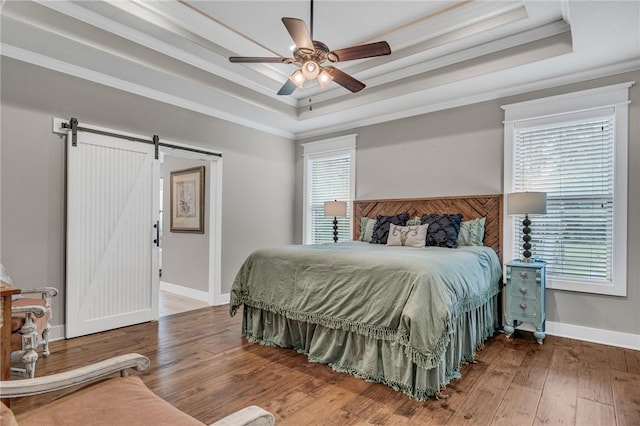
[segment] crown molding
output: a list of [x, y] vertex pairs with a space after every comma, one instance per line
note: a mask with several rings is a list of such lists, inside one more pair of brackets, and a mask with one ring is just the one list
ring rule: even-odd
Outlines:
[[265, 125], [227, 112], [223, 110], [199, 103], [133, 83], [98, 72], [81, 67], [4, 43], [0, 43], [0, 50], [4, 56], [18, 60], [100, 84], [142, 96], [148, 98], [224, 120], [247, 127], [291, 139], [295, 137], [294, 133], [270, 126]]

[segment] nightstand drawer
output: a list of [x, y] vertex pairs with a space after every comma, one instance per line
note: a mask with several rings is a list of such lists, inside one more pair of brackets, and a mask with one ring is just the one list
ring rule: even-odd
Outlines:
[[538, 296], [538, 290], [539, 284], [536, 282], [519, 282], [510, 281], [508, 284], [508, 292], [509, 296], [531, 299], [535, 300]]
[[539, 310], [539, 304], [535, 300], [531, 300], [520, 297], [513, 296], [509, 296], [508, 306], [509, 308], [509, 314], [520, 317], [525, 316], [533, 319], [538, 317]]
[[517, 284], [534, 284], [540, 281], [541, 276], [540, 273], [540, 269], [511, 267], [507, 277], [512, 283]]

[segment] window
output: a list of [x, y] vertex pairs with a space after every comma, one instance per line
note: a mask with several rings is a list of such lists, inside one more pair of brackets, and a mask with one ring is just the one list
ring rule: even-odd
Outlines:
[[[624, 84], [505, 106], [505, 192], [539, 191], [547, 193], [547, 215], [531, 216], [532, 257], [547, 261], [547, 286], [551, 288], [622, 296], [626, 295], [626, 254], [628, 95], [629, 82]], [[516, 217], [505, 219], [505, 252], [516, 258], [521, 257], [522, 245], [521, 225], [523, 217]]]
[[351, 241], [352, 207], [355, 191], [355, 135], [349, 135], [333, 139], [303, 144], [304, 160], [304, 177], [303, 240], [305, 244], [316, 244], [333, 242], [333, 217], [324, 217], [324, 201], [347, 201], [347, 217], [338, 219], [338, 241]]

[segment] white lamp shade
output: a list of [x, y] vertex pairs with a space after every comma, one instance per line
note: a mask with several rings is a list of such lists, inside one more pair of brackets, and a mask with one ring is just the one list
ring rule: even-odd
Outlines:
[[311, 80], [316, 78], [319, 74], [321, 70], [319, 65], [315, 62], [315, 61], [312, 60], [305, 62], [302, 67], [301, 70], [305, 78]]
[[531, 215], [538, 214], [546, 214], [547, 200], [546, 202], [547, 194], [544, 192], [518, 192], [514, 193], [507, 194], [508, 215], [527, 214]]
[[301, 70], [296, 70], [289, 78], [289, 80], [293, 83], [299, 88], [303, 88], [306, 78]]
[[323, 88], [333, 80], [335, 78], [325, 69], [323, 69], [321, 73], [318, 76], [318, 82], [320, 87]]
[[328, 201], [324, 203], [324, 215], [332, 217], [346, 217], [347, 207], [347, 202], [343, 201]]

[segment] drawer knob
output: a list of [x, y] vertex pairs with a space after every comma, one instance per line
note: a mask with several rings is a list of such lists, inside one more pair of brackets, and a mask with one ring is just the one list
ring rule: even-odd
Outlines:
[[527, 292], [527, 288], [525, 287], [521, 287], [520, 290], [521, 293], [525, 293]]
[[521, 303], [520, 306], [523, 310], [524, 309], [527, 307], [526, 303]]
[[520, 276], [523, 278], [527, 277], [527, 272], [523, 271], [521, 273], [520, 271]]

